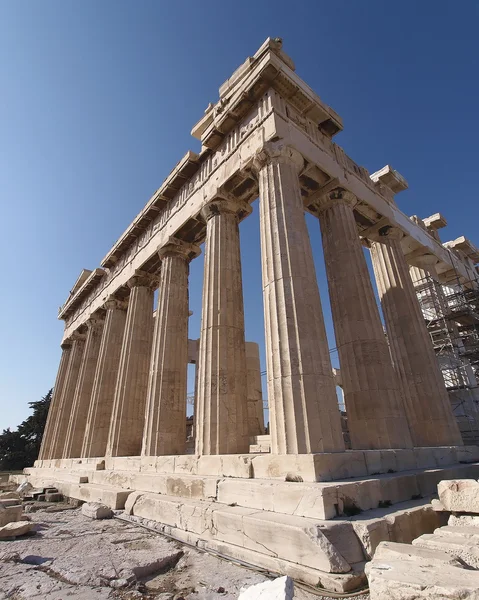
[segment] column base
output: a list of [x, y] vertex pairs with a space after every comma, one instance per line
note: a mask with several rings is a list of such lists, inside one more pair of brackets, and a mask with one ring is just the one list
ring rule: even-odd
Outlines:
[[418, 469], [435, 469], [457, 464], [479, 462], [479, 446], [445, 446], [443, 447], [424, 447], [408, 449], [362, 450], [348, 450], [343, 452], [290, 455], [261, 454], [215, 455], [185, 455], [150, 457], [139, 456], [37, 460], [34, 467], [42, 469], [69, 469], [75, 471], [89, 470], [134, 471], [143, 473], [178, 474], [254, 479], [283, 480], [294, 477], [303, 482], [323, 482], [396, 473]]

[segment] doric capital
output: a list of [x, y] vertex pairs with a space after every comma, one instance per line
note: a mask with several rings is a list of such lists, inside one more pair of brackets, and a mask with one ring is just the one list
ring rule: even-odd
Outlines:
[[387, 243], [389, 241], [400, 241], [406, 234], [399, 228], [389, 224], [385, 224], [379, 227], [380, 223], [377, 224], [379, 225], [375, 227], [374, 231], [360, 233], [366, 238], [373, 242]]
[[217, 197], [204, 206], [201, 211], [202, 217], [207, 221], [211, 218], [220, 214], [233, 214], [238, 215], [239, 220], [247, 214], [251, 213], [252, 209], [248, 203], [242, 200], [230, 197]]
[[304, 166], [304, 159], [300, 152], [290, 146], [285, 145], [282, 141], [279, 142], [266, 142], [262, 148], [258, 150], [254, 158], [252, 166], [252, 170], [257, 173], [269, 164], [285, 163], [293, 166], [298, 173]]
[[128, 287], [131, 289], [135, 287], [147, 287], [151, 289], [156, 289], [159, 283], [157, 274], [153, 274], [139, 270], [135, 272], [135, 274], [127, 283]]
[[73, 342], [84, 342], [86, 338], [86, 336], [84, 333], [80, 333], [77, 329], [77, 331], [75, 331], [71, 334], [70, 339]]
[[350, 206], [352, 209], [357, 203], [357, 198], [353, 193], [340, 187], [337, 187], [321, 196], [316, 200], [315, 204], [318, 214], [322, 213], [333, 206], [340, 204], [344, 204]]
[[68, 340], [64, 342], [60, 346], [62, 350], [67, 350], [71, 348], [71, 340]]
[[102, 328], [104, 324], [105, 320], [105, 316], [102, 314], [94, 314], [86, 321], [85, 325], [91, 330], [98, 330]]
[[110, 296], [105, 302], [103, 306], [106, 310], [126, 310], [128, 305], [129, 304], [125, 301], [120, 300], [114, 297], [115, 296]]
[[183, 258], [188, 261], [190, 261], [195, 258], [201, 253], [201, 249], [197, 245], [188, 243], [174, 237], [170, 237], [167, 244], [158, 249], [158, 254], [161, 259], [167, 256], [177, 256]]

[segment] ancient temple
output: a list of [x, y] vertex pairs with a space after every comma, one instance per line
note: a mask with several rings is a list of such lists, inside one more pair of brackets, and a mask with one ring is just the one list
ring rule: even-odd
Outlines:
[[[332, 139], [343, 127], [341, 119], [297, 74], [279, 39], [268, 39], [220, 88], [218, 102], [209, 106], [191, 134], [201, 141], [201, 153], [188, 152], [94, 271], [84, 271], [58, 315], [65, 323], [61, 360], [39, 459], [26, 475], [36, 484], [54, 483], [67, 496], [84, 500], [100, 500], [119, 510], [158, 521], [174, 537], [332, 590], [347, 591], [361, 585], [364, 564], [382, 539], [405, 541], [438, 525], [427, 499], [441, 478], [478, 476], [479, 449], [474, 446], [464, 446], [409, 271], [420, 268], [446, 283], [453, 275], [467, 281], [476, 279], [475, 266], [443, 246], [433, 231], [405, 215], [396, 205], [396, 194], [407, 188], [406, 180], [389, 165], [372, 174], [355, 163]], [[264, 435], [258, 345], [245, 341], [239, 225], [252, 211], [251, 203], [259, 197], [259, 208], [270, 437]], [[305, 213], [315, 216], [322, 241], [351, 448], [346, 449]], [[203, 243], [205, 260], [200, 340], [188, 340], [188, 272]], [[187, 439], [187, 363], [196, 364], [194, 425]], [[370, 251], [386, 329], [385, 335], [363, 248]], [[383, 515], [368, 517], [369, 509], [389, 507]]]

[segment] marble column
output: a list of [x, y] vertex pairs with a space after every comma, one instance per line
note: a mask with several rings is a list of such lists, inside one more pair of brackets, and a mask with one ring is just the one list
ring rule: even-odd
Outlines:
[[260, 225], [268, 394], [272, 452], [278, 454], [298, 454], [320, 452], [338, 452], [344, 450], [339, 411], [314, 263], [304, 212], [298, 175], [304, 163], [302, 156], [294, 149], [269, 142], [256, 157], [254, 167], [258, 175], [260, 195]]
[[61, 346], [62, 353], [53, 392], [51, 403], [49, 410], [45, 427], [38, 459], [43, 460], [51, 458], [51, 445], [54, 427], [58, 415], [59, 405], [63, 390], [69, 361], [71, 350], [71, 342], [66, 342]]
[[186, 454], [186, 415], [189, 305], [188, 288], [189, 262], [201, 253], [199, 247], [172, 238], [168, 244], [160, 249], [161, 267], [158, 301], [153, 338], [153, 343], [148, 384], [146, 416], [143, 440], [142, 455], [153, 456]]
[[104, 323], [104, 316], [93, 316], [86, 322], [87, 330], [85, 345], [83, 355], [69, 419], [63, 454], [64, 458], [73, 458], [81, 456], [82, 447], [88, 413], [93, 387], [94, 379], [98, 358]]
[[198, 365], [198, 393], [196, 423], [196, 453], [200, 455], [243, 453], [248, 452], [246, 363], [243, 297], [239, 229], [239, 215], [251, 212], [251, 208], [244, 202], [220, 198], [205, 206], [201, 212], [207, 223], [202, 309], [201, 332]]
[[[116, 385], [111, 422], [106, 452], [106, 456], [139, 456], [141, 452], [144, 425], [147, 391], [153, 332], [153, 313], [154, 289], [157, 284], [157, 278], [147, 273], [134, 276], [128, 283], [131, 289]], [[159, 317], [157, 312], [157, 322]]]
[[78, 332], [74, 332], [71, 337], [72, 343], [63, 389], [59, 404], [59, 408], [52, 437], [51, 446], [51, 458], [64, 458], [63, 452], [73, 400], [83, 355], [85, 342], [85, 335]]
[[367, 265], [359, 237], [353, 210], [357, 200], [350, 192], [337, 188], [321, 197], [317, 203], [335, 334], [339, 356], [347, 416], [353, 449], [411, 448], [412, 443], [402, 398], [399, 391], [399, 383], [393, 368], [387, 341], [382, 326]]
[[398, 229], [390, 228], [379, 239], [371, 243], [371, 255], [388, 336], [392, 359], [399, 380], [412, 439], [414, 446], [462, 445], [462, 439], [455, 419], [433, 347], [416, 295], [400, 243], [403, 233]]
[[264, 435], [264, 416], [261, 377], [261, 371], [259, 351], [259, 347], [257, 343], [253, 342], [246, 342], [247, 381], [247, 395], [248, 417], [248, 436]]
[[90, 404], [88, 412], [81, 454], [82, 457], [101, 457], [105, 456], [107, 442], [112, 413], [115, 389], [119, 366], [122, 343], [126, 320], [126, 310], [127, 304], [112, 297], [105, 303], [106, 315], [95, 374]]

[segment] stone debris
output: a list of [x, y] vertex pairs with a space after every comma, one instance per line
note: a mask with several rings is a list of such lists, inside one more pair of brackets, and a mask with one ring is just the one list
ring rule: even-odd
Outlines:
[[0, 493], [0, 501], [15, 499], [17, 500], [21, 500], [21, 495], [16, 492], [10, 491], [6, 491], [8, 492], [4, 492]]
[[453, 512], [457, 512], [474, 513], [479, 514], [479, 484], [476, 480], [468, 479], [463, 479], [459, 480], [449, 480], [441, 481], [438, 485], [438, 490], [439, 500], [446, 510]]
[[266, 581], [246, 588], [242, 588], [238, 600], [292, 600], [294, 595], [294, 584], [292, 579], [287, 576], [279, 577], [271, 581]]
[[448, 521], [448, 526], [479, 526], [479, 515], [461, 514], [450, 514]]
[[7, 524], [0, 528], [0, 540], [12, 538], [17, 537], [24, 535], [28, 533], [34, 529], [35, 525], [29, 521], [17, 521], [15, 522], [11, 522]]
[[9, 506], [8, 507], [0, 505], [0, 527], [7, 525], [9, 523], [18, 521], [21, 519], [23, 508], [21, 505]]
[[437, 499], [432, 499], [431, 501], [431, 505], [434, 511], [441, 512], [446, 511], [446, 510], [442, 503]]
[[18, 486], [18, 487], [16, 491], [20, 496], [24, 496], [30, 493], [33, 488], [33, 486], [27, 481], [22, 483]]
[[112, 510], [107, 506], [103, 504], [95, 502], [85, 503], [81, 506], [81, 511], [84, 516], [94, 519], [107, 519], [112, 518], [113, 514]]

